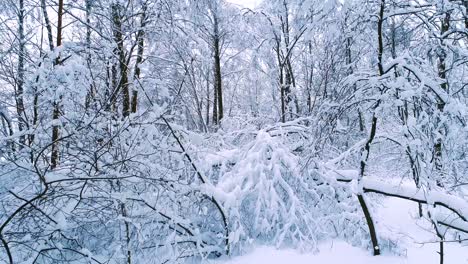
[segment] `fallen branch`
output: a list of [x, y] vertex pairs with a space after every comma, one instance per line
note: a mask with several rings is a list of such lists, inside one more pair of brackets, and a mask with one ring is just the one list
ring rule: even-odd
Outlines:
[[[468, 234], [468, 202], [457, 196], [447, 194], [440, 191], [429, 190], [408, 186], [396, 185], [379, 180], [366, 178], [361, 180], [362, 193], [376, 193], [390, 197], [394, 197], [419, 203], [442, 207], [452, 212], [458, 216], [457, 219], [449, 222], [441, 219], [437, 219], [437, 223], [445, 226]], [[337, 181], [350, 183], [358, 178], [348, 171], [342, 171], [337, 170], [333, 174]]]

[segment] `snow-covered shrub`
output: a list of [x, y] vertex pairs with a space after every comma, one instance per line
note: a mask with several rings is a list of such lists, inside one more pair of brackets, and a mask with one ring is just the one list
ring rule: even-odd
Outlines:
[[271, 128], [275, 136], [263, 130], [258, 131], [257, 135], [249, 142], [243, 145], [220, 150], [200, 158], [208, 175], [216, 179], [216, 185], [202, 185], [201, 189], [222, 203], [228, 215], [230, 231], [229, 240], [232, 246], [237, 250], [241, 250], [253, 242], [273, 245], [277, 247], [295, 247], [304, 250], [315, 249], [318, 242], [326, 238], [341, 238], [360, 245], [368, 245], [368, 235], [355, 197], [347, 184], [341, 184], [327, 174], [327, 171], [319, 163], [294, 153], [295, 145], [284, 144], [291, 135], [277, 133], [276, 129]]

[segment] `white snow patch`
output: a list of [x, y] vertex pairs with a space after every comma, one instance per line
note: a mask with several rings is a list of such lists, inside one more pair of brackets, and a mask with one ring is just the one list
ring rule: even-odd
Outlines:
[[[394, 235], [398, 233], [401, 237], [401, 247], [406, 249], [406, 255], [402, 256], [393, 256], [385, 253], [381, 256], [372, 256], [370, 252], [350, 245], [345, 242], [339, 241], [330, 241], [319, 245], [317, 254], [309, 253], [303, 254], [296, 250], [290, 249], [277, 249], [273, 247], [260, 246], [247, 255], [232, 258], [227, 260], [219, 261], [209, 261], [209, 263], [222, 264], [256, 264], [260, 263], [271, 264], [311, 264], [315, 263], [336, 264], [439, 264], [439, 254], [438, 256], [439, 245], [430, 225], [417, 217], [418, 208], [416, 203], [409, 201], [396, 198], [390, 198], [385, 201], [384, 207], [379, 210], [377, 217], [378, 218], [377, 231], [383, 233], [390, 232]], [[458, 243], [445, 243], [445, 264], [461, 264], [468, 263], [468, 248]]]

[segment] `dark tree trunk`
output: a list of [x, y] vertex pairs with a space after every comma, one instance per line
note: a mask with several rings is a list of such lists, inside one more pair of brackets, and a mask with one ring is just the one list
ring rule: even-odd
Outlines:
[[[310, 67], [310, 72], [308, 68], [307, 71], [308, 71], [307, 90], [307, 113], [310, 114], [311, 114], [312, 110], [312, 89], [313, 85], [314, 69], [314, 61], [312, 60]], [[308, 44], [309, 56], [313, 56], [312, 51], [312, 45], [310, 40]], [[306, 67], [309, 68], [309, 66]]]
[[[358, 194], [358, 199], [362, 209], [368, 226], [372, 244], [373, 248], [373, 252], [374, 256], [380, 255], [380, 249], [376, 232], [374, 223], [371, 214], [362, 194]], [[361, 161], [360, 172], [359, 174], [361, 179], [364, 177], [367, 162], [369, 158], [370, 152], [370, 147], [375, 137], [376, 132], [377, 128], [377, 118], [374, 113], [372, 121], [370, 134], [363, 151], [364, 151], [363, 156], [364, 156]]]
[[465, 28], [468, 29], [468, 0], [462, 0], [463, 2], [463, 3], [465, 10], [464, 18], [465, 24]]
[[[52, 140], [51, 163], [51, 170], [57, 167], [59, 159], [59, 141], [58, 143], [59, 137], [59, 126], [55, 123], [52, 128]], [[62, 32], [63, 10], [63, 0], [58, 0], [57, 27], [57, 35], [56, 46], [58, 47], [62, 45]], [[58, 101], [54, 101], [53, 106], [53, 113], [52, 118], [55, 122], [61, 117], [60, 108], [60, 97]], [[55, 61], [55, 65], [58, 65], [60, 62], [60, 56], [58, 56]]]
[[144, 45], [145, 29], [146, 23], [146, 19], [147, 3], [145, 2], [142, 7], [142, 11], [140, 24], [140, 28], [137, 34], [137, 43], [138, 47], [137, 54], [137, 58], [135, 63], [134, 78], [138, 84], [134, 84], [132, 93], [131, 110], [132, 113], [136, 113], [138, 104], [138, 90], [136, 86], [140, 84], [140, 76], [141, 70], [140, 66], [143, 61]]
[[[289, 23], [289, 10], [286, 1], [283, 1], [284, 13], [282, 17], [281, 16], [282, 23], [281, 25], [284, 38], [285, 50], [285, 54], [283, 59], [280, 64], [281, 69], [284, 73], [284, 84], [282, 85], [283, 93], [282, 95], [284, 103], [284, 121], [291, 118], [292, 113], [291, 104], [292, 99], [291, 92], [291, 87], [293, 83], [292, 69], [291, 65], [290, 56], [290, 41], [289, 30], [290, 32]], [[285, 117], [289, 116], [289, 118]]]
[[[17, 81], [15, 98], [16, 100], [16, 107], [18, 118], [18, 130], [23, 131], [27, 125], [25, 117], [25, 109], [23, 97], [24, 89], [24, 69], [25, 47], [24, 20], [25, 15], [24, 4], [24, 0], [19, 0], [18, 23], [18, 33], [19, 45], [18, 56]], [[20, 138], [20, 149], [25, 143], [25, 137], [23, 134]]]
[[[85, 4], [86, 14], [86, 49], [87, 54], [86, 58], [88, 66], [91, 72], [92, 64], [91, 66], [92, 61], [91, 50], [91, 18], [92, 0], [86, 0]], [[93, 84], [91, 84], [89, 88], [89, 90], [86, 97], [85, 108], [88, 109], [90, 105], [94, 100], [96, 92], [94, 86], [93, 88]]]
[[224, 114], [223, 107], [223, 97], [222, 84], [221, 61], [221, 47], [219, 29], [218, 19], [215, 13], [214, 18], [214, 35], [213, 39], [214, 57], [214, 76], [215, 102], [217, 102], [217, 107], [215, 103], [214, 108], [217, 108], [217, 116], [213, 118], [214, 124], [217, 125], [222, 119]]
[[[131, 247], [130, 243], [131, 243], [130, 223], [126, 220], [124, 220], [125, 232], [125, 240], [127, 252], [127, 264], [131, 264], [132, 262], [131, 251]], [[128, 215], [125, 203], [123, 202], [120, 204], [121, 208], [121, 214], [124, 219], [128, 219]]]
[[120, 91], [122, 94], [122, 113], [125, 118], [130, 114], [130, 98], [128, 78], [128, 67], [126, 57], [126, 53], [124, 43], [122, 28], [122, 19], [121, 14], [122, 10], [122, 6], [117, 3], [113, 3], [111, 9], [112, 9], [113, 29], [113, 34], [114, 40], [117, 46], [114, 53], [118, 59], [118, 63], [120, 72], [120, 80], [118, 84], [117, 89], [113, 91], [113, 96], [112, 101], [113, 105], [116, 101], [117, 95]]
[[364, 198], [362, 194], [357, 195], [357, 196], [365, 217], [366, 221], [368, 225], [372, 244], [373, 246], [373, 252], [374, 256], [380, 255], [380, 250], [373, 220]]
[[49, 18], [46, 7], [46, 3], [45, 0], [41, 0], [41, 8], [43, 13], [45, 25], [46, 27], [48, 38], [49, 48], [51, 52], [54, 48], [53, 40], [53, 36], [51, 24]]
[[[444, 91], [448, 93], [448, 84], [446, 78], [446, 55], [445, 44], [444, 40], [445, 38], [444, 34], [449, 30], [450, 22], [450, 14], [447, 10], [441, 22], [441, 26], [440, 33], [441, 37], [440, 42], [442, 49], [438, 53], [438, 74], [439, 78], [443, 80], [440, 86]], [[443, 170], [442, 153], [443, 144], [441, 138], [438, 138], [434, 147], [434, 155], [435, 157], [434, 162], [436, 170], [441, 174], [442, 168]], [[437, 107], [440, 112], [443, 112], [445, 107], [445, 103], [443, 100], [439, 100]], [[444, 135], [444, 131], [439, 131], [440, 135]], [[442, 184], [440, 181], [438, 184]]]
[[218, 90], [216, 89], [216, 85], [214, 85], [213, 94], [213, 125], [215, 125], [215, 127], [218, 123], [218, 104], [217, 100], [218, 98], [217, 94]]
[[[378, 52], [378, 72], [381, 77], [384, 74], [383, 65], [383, 28], [384, 16], [385, 0], [381, 0], [379, 14], [379, 18], [377, 26]], [[364, 177], [365, 173], [366, 166], [370, 155], [370, 148], [373, 141], [375, 137], [377, 130], [377, 125], [378, 119], [374, 111], [373, 115], [372, 120], [370, 133], [367, 141], [363, 150], [360, 168], [359, 178], [361, 179]], [[373, 247], [373, 255], [380, 255], [380, 249], [374, 223], [371, 215], [367, 205], [361, 194], [359, 194], [358, 199], [360, 203], [365, 216], [371, 238], [371, 240]], [[374, 106], [374, 110], [378, 107], [380, 101], [377, 101], [376, 105]]]
[[275, 49], [278, 63], [279, 71], [278, 69], [279, 79], [280, 90], [281, 110], [281, 122], [286, 122], [287, 108], [287, 106], [285, 96], [284, 72], [282, 64], [281, 53], [281, 45], [280, 40], [278, 37], [276, 40], [276, 47]]
[[439, 263], [442, 264], [444, 263], [444, 243], [443, 238], [439, 238], [441, 239], [439, 243], [439, 252], [438, 252], [440, 257], [439, 259]]
[[210, 77], [209, 72], [208, 70], [206, 77], [206, 112], [205, 114], [206, 124], [207, 129], [209, 127], [210, 117], [209, 119], [210, 109], [210, 88], [209, 90], [210, 85], [209, 81]]

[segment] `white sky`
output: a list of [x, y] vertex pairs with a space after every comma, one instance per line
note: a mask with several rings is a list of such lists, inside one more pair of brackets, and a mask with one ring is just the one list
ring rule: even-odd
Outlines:
[[229, 2], [242, 6], [253, 9], [254, 8], [259, 4], [261, 0], [226, 0]]

